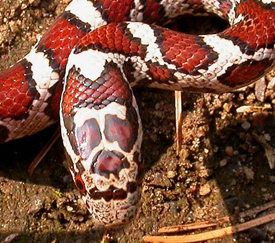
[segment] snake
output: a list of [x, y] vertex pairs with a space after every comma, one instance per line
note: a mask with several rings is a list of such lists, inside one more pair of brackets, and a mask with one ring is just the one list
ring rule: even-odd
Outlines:
[[[60, 120], [61, 134], [71, 175], [96, 225], [104, 227], [118, 227], [126, 223], [135, 216], [140, 195], [141, 174], [143, 165], [142, 152], [142, 125], [136, 100], [133, 93], [133, 87], [142, 86], [188, 92], [211, 92], [215, 93], [228, 92], [250, 84], [264, 75], [274, 67], [275, 61], [275, 0], [90, 0], [72, 0], [63, 12], [37, 42], [28, 54], [15, 64], [0, 73], [0, 142], [3, 143], [33, 134]], [[216, 34], [195, 35], [183, 33], [163, 27], [183, 14], [202, 15], [206, 13], [215, 15], [229, 22], [229, 27]]]

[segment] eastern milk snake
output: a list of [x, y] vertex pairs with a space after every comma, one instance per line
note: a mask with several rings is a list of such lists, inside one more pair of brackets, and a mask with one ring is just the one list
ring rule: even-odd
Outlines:
[[[135, 213], [139, 195], [138, 187], [141, 164], [141, 156], [142, 128], [137, 105], [131, 87], [141, 85], [166, 89], [199, 92], [226, 92], [247, 85], [261, 77], [274, 66], [275, 52], [275, 0], [146, 0], [116, 0], [112, 1], [94, 0], [73, 0], [66, 9], [32, 49], [29, 54], [12, 67], [0, 73], [0, 113], [1, 119], [0, 128], [1, 134], [0, 139], [2, 143], [38, 132], [58, 120], [58, 110], [60, 101], [60, 119], [62, 135], [72, 177], [97, 225], [110, 227], [126, 223]], [[150, 24], [163, 24], [184, 13], [199, 14], [207, 12], [212, 13], [230, 22], [230, 27], [221, 33], [208, 35], [191, 35], [180, 33]], [[65, 88], [61, 96], [63, 82]]]

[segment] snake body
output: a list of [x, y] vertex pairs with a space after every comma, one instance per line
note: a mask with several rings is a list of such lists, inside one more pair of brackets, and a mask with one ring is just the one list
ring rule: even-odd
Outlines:
[[[138, 85], [174, 90], [197, 92], [227, 92], [247, 85], [259, 78], [274, 67], [275, 53], [275, 0], [269, 0], [127, 0], [105, 1], [101, 0], [73, 0], [33, 48], [29, 54], [12, 67], [0, 73], [0, 142], [5, 142], [35, 133], [57, 121], [59, 110], [62, 137], [73, 179], [97, 225], [108, 227], [118, 226], [125, 223], [135, 215], [139, 194], [141, 158], [142, 127], [138, 109], [131, 87]], [[212, 13], [228, 21], [231, 26], [220, 33], [205, 35], [193, 35], [181, 33], [158, 26], [169, 22], [183, 14], [201, 14], [206, 12]]]

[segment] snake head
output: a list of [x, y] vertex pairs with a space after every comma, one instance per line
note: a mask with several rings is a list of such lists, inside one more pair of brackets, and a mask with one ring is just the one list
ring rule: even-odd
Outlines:
[[70, 69], [66, 83], [66, 87], [63, 92], [61, 110], [61, 128], [63, 141], [66, 152], [68, 156], [69, 167], [76, 186], [83, 196], [84, 201], [93, 218], [96, 225], [106, 227], [116, 227], [124, 224], [130, 220], [135, 214], [139, 197], [139, 182], [141, 166], [141, 155], [140, 151], [142, 136], [142, 130], [141, 123], [136, 102], [129, 85], [124, 79], [119, 70], [114, 64], [107, 65], [100, 75], [96, 80], [92, 80], [81, 74], [81, 69], [74, 66]]

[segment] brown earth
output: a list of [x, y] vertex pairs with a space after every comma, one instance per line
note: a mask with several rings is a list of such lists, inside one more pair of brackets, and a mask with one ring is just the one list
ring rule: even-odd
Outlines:
[[[258, 83], [240, 91], [218, 95], [184, 94], [183, 105], [185, 118], [182, 126], [183, 138], [183, 147], [178, 157], [175, 150], [174, 92], [146, 89], [135, 90], [144, 127], [144, 154], [145, 172], [142, 188], [142, 195], [137, 216], [134, 220], [122, 229], [108, 232], [105, 240], [111, 242], [142, 242], [143, 235], [154, 235], [161, 226], [204, 221], [213, 221], [224, 216], [229, 216], [233, 225], [244, 220], [239, 218], [239, 213], [275, 199], [275, 173], [270, 168], [263, 147], [259, 141], [258, 136], [271, 146], [275, 144], [274, 117], [275, 91], [275, 72], [273, 71]], [[0, 146], [0, 242], [6, 240], [8, 236], [16, 238], [12, 242], [100, 242], [104, 237], [104, 231], [94, 228], [90, 217], [68, 173], [63, 165], [64, 158], [62, 144], [60, 139], [54, 146], [35, 171], [33, 176], [29, 177], [27, 172], [28, 166], [56, 129], [57, 125], [37, 135]], [[28, 53], [35, 42], [38, 34], [42, 34], [56, 16], [63, 11], [69, 0], [5, 0], [0, 2], [0, 70], [6, 68]], [[274, 222], [233, 236], [210, 242], [274, 242], [275, 227]], [[199, 20], [198, 30], [214, 24], [212, 20]], [[188, 21], [190, 29], [194, 27], [193, 21]]]

